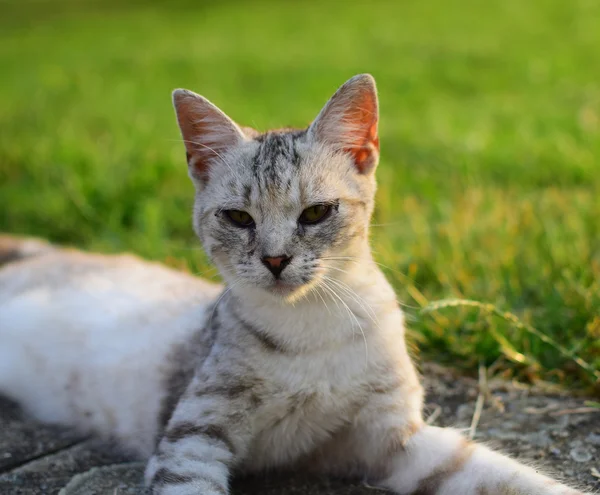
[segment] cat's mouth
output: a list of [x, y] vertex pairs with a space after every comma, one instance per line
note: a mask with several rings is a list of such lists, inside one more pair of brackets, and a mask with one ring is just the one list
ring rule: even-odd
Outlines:
[[273, 293], [278, 294], [283, 296], [287, 296], [291, 294], [297, 290], [302, 286], [300, 285], [287, 283], [280, 280], [275, 280], [270, 287], [270, 289]]
[[276, 280], [266, 289], [273, 295], [280, 298], [288, 303], [293, 302], [298, 300], [315, 286], [316, 281], [314, 280], [308, 283], [292, 283]]

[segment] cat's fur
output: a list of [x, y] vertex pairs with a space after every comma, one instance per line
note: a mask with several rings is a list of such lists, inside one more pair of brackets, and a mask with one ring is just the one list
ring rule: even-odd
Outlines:
[[[398, 494], [441, 495], [563, 495], [580, 493], [468, 440], [456, 431], [425, 425], [421, 415], [423, 392], [405, 345], [403, 316], [393, 291], [370, 255], [367, 230], [374, 203], [378, 110], [374, 79], [360, 74], [342, 86], [307, 130], [278, 130], [263, 134], [239, 127], [206, 99], [182, 89], [174, 93], [174, 103], [187, 150], [189, 171], [197, 190], [192, 224], [227, 284], [226, 290], [193, 277], [129, 256], [102, 256], [55, 248], [38, 249], [36, 256], [17, 260], [0, 270], [0, 391], [15, 399], [40, 420], [67, 424], [111, 438], [148, 460], [146, 479], [156, 495], [227, 495], [230, 474], [292, 464], [342, 476], [358, 476]], [[330, 215], [320, 223], [306, 226], [297, 220], [304, 209], [318, 203], [330, 204]], [[247, 211], [256, 223], [252, 228], [235, 227], [225, 214], [230, 209]], [[263, 258], [285, 256], [292, 258], [277, 281]], [[19, 258], [19, 243], [4, 241], [12, 257]]]

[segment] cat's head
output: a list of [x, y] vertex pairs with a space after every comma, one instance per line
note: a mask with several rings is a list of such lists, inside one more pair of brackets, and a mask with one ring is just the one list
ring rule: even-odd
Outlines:
[[378, 122], [378, 105], [375, 81], [370, 75], [358, 75], [346, 82], [331, 98], [310, 126], [303, 130], [278, 130], [262, 133], [239, 126], [205, 98], [186, 90], [174, 90], [173, 97], [178, 121], [186, 147], [189, 172], [196, 188], [193, 225], [208, 254], [228, 284], [261, 291], [286, 300], [292, 300], [332, 278], [339, 278], [347, 262], [362, 256], [367, 248], [368, 225], [373, 208], [375, 189], [374, 172], [379, 159]]

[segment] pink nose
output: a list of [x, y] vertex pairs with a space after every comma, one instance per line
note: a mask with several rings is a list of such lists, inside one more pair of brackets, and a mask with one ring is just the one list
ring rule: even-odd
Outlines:
[[263, 257], [261, 261], [269, 270], [274, 275], [276, 279], [279, 278], [280, 274], [291, 261], [291, 257], [284, 255], [273, 257]]

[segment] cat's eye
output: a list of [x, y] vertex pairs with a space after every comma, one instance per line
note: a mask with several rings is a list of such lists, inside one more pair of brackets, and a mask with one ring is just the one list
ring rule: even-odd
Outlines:
[[325, 219], [329, 214], [331, 212], [332, 206], [327, 204], [317, 204], [305, 209], [302, 213], [299, 218], [299, 222], [303, 224], [314, 224], [319, 222]]
[[252, 217], [247, 212], [239, 210], [225, 210], [224, 213], [231, 222], [237, 226], [241, 227], [246, 228], [254, 226], [254, 221]]

